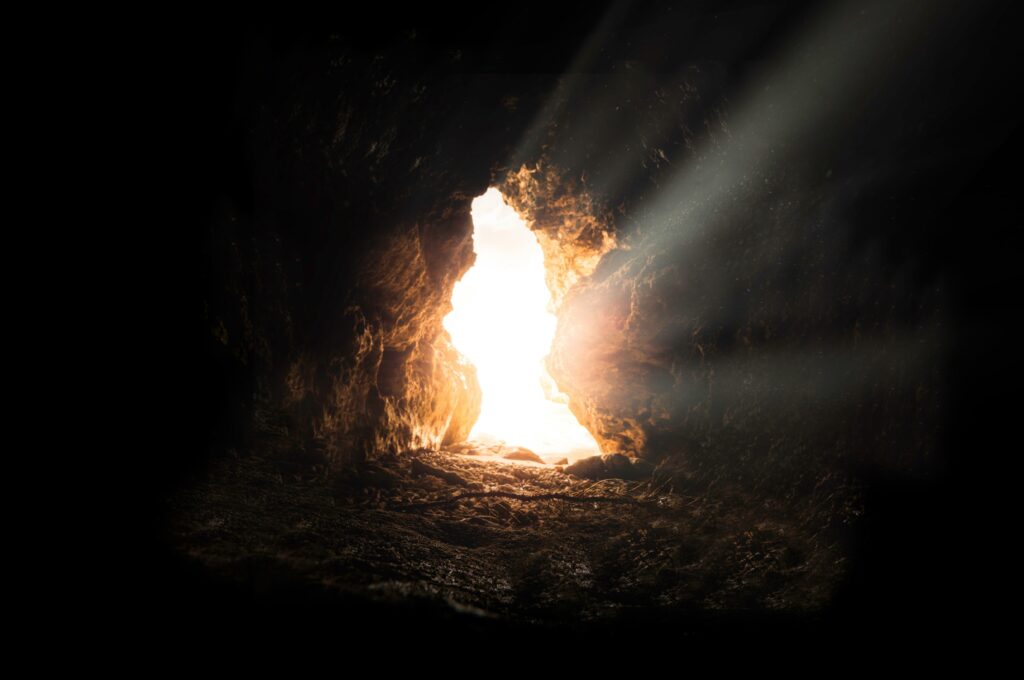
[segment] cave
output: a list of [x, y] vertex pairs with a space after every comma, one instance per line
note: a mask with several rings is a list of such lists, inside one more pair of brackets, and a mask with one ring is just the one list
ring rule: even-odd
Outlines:
[[994, 255], [963, 239], [963, 224], [1002, 225], [1004, 145], [1014, 127], [1013, 114], [953, 96], [948, 83], [969, 79], [978, 98], [999, 89], [991, 54], [971, 48], [995, 11], [986, 3], [954, 13], [890, 3], [867, 12], [854, 0], [834, 3], [739, 2], [725, 10], [696, 2], [671, 8], [612, 3], [546, 8], [542, 22], [526, 12], [490, 29], [409, 18], [414, 27], [231, 25], [192, 32], [191, 48], [167, 51], [184, 159], [174, 169], [181, 218], [162, 237], [182, 243], [173, 293], [187, 292], [186, 340], [149, 360], [182, 389], [153, 412], [175, 421], [161, 436], [168, 451], [147, 456], [145, 544], [146, 567], [133, 567], [146, 612], [204, 635], [316, 636], [417, 639], [483, 640], [506, 634], [591, 644], [598, 640], [843, 640], [952, 626], [945, 596], [970, 579], [971, 550], [948, 552], [946, 532], [963, 520], [950, 501], [971, 476], [981, 375], [977, 351], [999, 333], [977, 300], [999, 280], [976, 274]]

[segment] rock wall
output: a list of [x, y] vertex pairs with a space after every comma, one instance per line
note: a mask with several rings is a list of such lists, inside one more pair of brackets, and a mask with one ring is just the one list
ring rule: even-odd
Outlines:
[[543, 149], [533, 163], [510, 171], [501, 187], [544, 245], [560, 321], [548, 368], [581, 420], [605, 450], [667, 463], [682, 483], [736, 482], [799, 498], [831, 498], [867, 465], [914, 473], [925, 468], [937, 442], [948, 353], [948, 303], [934, 253], [910, 250], [910, 243], [926, 241], [929, 219], [903, 192], [891, 168], [918, 167], [929, 152], [923, 133], [913, 127], [928, 108], [922, 87], [912, 97], [904, 80], [881, 81], [872, 111], [842, 109], [861, 94], [802, 80], [809, 73], [781, 59], [776, 67], [778, 93], [745, 92], [724, 64], [694, 64], [681, 72], [664, 73], [627, 63], [611, 66], [606, 74], [569, 75], [559, 83]]
[[215, 388], [246, 407], [233, 410], [235, 446], [251, 420], [272, 412], [303, 445], [296, 456], [321, 457], [334, 468], [375, 455], [463, 440], [479, 413], [481, 395], [474, 368], [457, 353], [441, 323], [449, 309], [453, 284], [473, 263], [470, 201], [485, 192], [528, 120], [531, 91], [543, 91], [535, 82], [525, 89], [520, 78], [467, 71], [457, 53], [442, 56], [409, 33], [383, 51], [358, 46], [358, 40], [329, 40], [311, 47], [250, 44], [233, 98], [243, 169], [225, 191], [204, 238], [204, 317], [208, 374], [221, 377]]
[[[933, 195], [956, 188], [955, 160], [934, 161], [935, 144], [956, 127], [941, 86], [942, 63], [897, 41], [875, 61], [854, 59], [880, 32], [859, 23], [886, 19], [881, 15], [843, 19], [843, 30], [796, 33], [777, 44], [798, 46], [791, 54], [768, 50], [756, 61], [707, 44], [700, 23], [633, 22], [634, 42], [616, 38], [599, 50], [583, 46], [568, 65], [533, 71], [515, 62], [530, 56], [509, 48], [495, 62], [482, 47], [472, 59], [404, 33], [379, 50], [331, 39], [285, 50], [257, 44], [246, 57], [234, 103], [242, 167], [203, 241], [207, 358], [229, 401], [286, 411], [290, 427], [337, 465], [382, 453], [464, 438], [479, 408], [479, 387], [441, 328], [455, 280], [472, 265], [470, 202], [495, 183], [538, 233], [560, 322], [548, 367], [579, 418], [606, 450], [671, 463], [679, 479], [710, 483], [725, 478], [807, 497], [809, 488], [824, 498], [864, 465], [918, 471], [937, 441], [949, 345], [949, 299], [942, 247], [928, 248], [941, 207], [915, 200], [923, 186]], [[756, 37], [763, 23], [756, 7], [737, 32]]]

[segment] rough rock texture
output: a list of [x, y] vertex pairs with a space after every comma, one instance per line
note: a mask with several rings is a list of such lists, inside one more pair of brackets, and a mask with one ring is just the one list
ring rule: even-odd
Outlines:
[[[978, 552], [967, 548], [977, 528], [923, 482], [934, 470], [945, 427], [975, 428], [950, 403], [1005, 402], [980, 389], [957, 394], [950, 376], [1003, 370], [967, 330], [985, 280], [956, 267], [966, 248], [976, 264], [1000, 254], [994, 231], [1016, 224], [1010, 210], [989, 226], [976, 214], [1000, 178], [973, 180], [984, 145], [958, 144], [977, 130], [987, 145], [1010, 127], [994, 108], [968, 102], [946, 75], [973, 69], [971, 84], [1000, 71], [952, 36], [960, 17], [922, 6], [895, 22], [884, 10], [827, 15], [766, 3], [731, 12], [697, 10], [671, 18], [618, 2], [592, 32], [575, 14], [552, 26], [549, 45], [566, 45], [567, 62], [538, 66], [519, 42], [493, 43], [489, 33], [470, 56], [444, 39], [425, 46], [413, 31], [367, 46], [357, 36], [257, 43], [231, 56], [229, 120], [209, 133], [228, 160], [211, 161], [217, 209], [194, 220], [203, 226], [202, 294], [193, 305], [203, 324], [202, 389], [190, 389], [207, 400], [212, 474], [179, 491], [170, 512], [174, 547], [253, 583], [266, 565], [328, 590], [338, 583], [369, 594], [379, 582], [400, 595], [410, 581], [435, 592], [462, 589], [461, 603], [514, 616], [572, 618], [580, 601], [595, 606], [816, 607], [829, 600], [845, 569], [861, 580], [851, 596], [876, 615], [898, 599], [908, 610], [927, 611]], [[668, 525], [646, 510], [598, 517], [488, 498], [474, 513], [443, 504], [396, 517], [389, 492], [427, 487], [432, 501], [480, 483], [547, 491], [587, 483], [551, 468], [516, 476], [422, 452], [463, 439], [480, 405], [479, 387], [441, 327], [455, 281], [472, 264], [469, 203], [497, 184], [539, 235], [560, 320], [548, 369], [606, 455], [576, 468], [590, 478], [654, 480], [645, 492], [678, 510]], [[275, 413], [273, 446], [253, 426], [260, 413]], [[562, 41], [564, 26], [579, 26], [586, 40]], [[522, 12], [530, 36], [546, 23]], [[600, 567], [600, 580], [587, 580], [582, 564]], [[558, 609], [563, 586], [572, 607]], [[224, 90], [216, 71], [209, 91]]]
[[[221, 460], [206, 478], [176, 496], [172, 540], [198, 564], [224, 575], [231, 589], [263, 603], [305, 592], [342, 598], [347, 613], [359, 602], [406, 604], [387, 624], [390, 630], [419, 607], [430, 606], [439, 620], [456, 614], [494, 629], [510, 621], [591, 627], [601, 622], [624, 622], [643, 615], [660, 622], [674, 622], [699, 612], [747, 609], [773, 613], [814, 611], [827, 601], [840, 581], [842, 567], [838, 547], [807, 531], [781, 507], [673, 493], [661, 482], [645, 485], [612, 479], [596, 482], [572, 478], [548, 467], [480, 460], [469, 453], [415, 451], [399, 456], [386, 455], [328, 479], [308, 468], [282, 467], [280, 456], [243, 456]], [[265, 453], [288, 439], [264, 430]], [[186, 602], [198, 597], [186, 592]]]
[[587, 479], [620, 479], [640, 481], [650, 479], [655, 468], [651, 463], [642, 458], [631, 458], [618, 452], [599, 456], [593, 456], [579, 460], [564, 468], [567, 474]]
[[489, 187], [498, 166], [525, 125], [529, 93], [511, 77], [463, 72], [457, 53], [424, 64], [426, 48], [409, 35], [384, 56], [340, 40], [283, 56], [266, 47], [252, 55], [235, 96], [244, 134], [239, 144], [252, 169], [247, 189], [223, 197], [205, 240], [205, 315], [208, 374], [220, 376], [229, 402], [247, 406], [228, 415], [236, 421], [226, 443], [236, 445], [250, 426], [254, 405], [285, 411], [306, 455], [323, 455], [338, 467], [379, 454], [463, 440], [479, 413], [481, 395], [474, 370], [453, 347], [440, 322], [449, 310], [453, 284], [473, 263], [470, 202]]
[[[885, 81], [870, 117], [871, 136], [860, 133], [865, 123], [835, 109], [856, 96], [819, 74], [831, 86], [809, 86], [800, 68], [780, 59], [776, 83], [782, 94], [745, 93], [734, 106], [721, 96], [732, 87], [730, 76], [714, 64], [694, 65], [682, 73], [664, 74], [626, 65], [603, 75], [569, 75], [561, 82], [540, 161], [511, 171], [501, 187], [544, 245], [560, 320], [548, 367], [580, 420], [605, 450], [658, 461], [671, 457], [682, 478], [708, 483], [719, 478], [766, 486], [792, 497], [813, 492], [828, 496], [848, 484], [852, 468], [868, 464], [905, 472], [922, 470], [935, 444], [947, 343], [944, 328], [947, 302], [933, 270], [893, 241], [890, 225], [897, 219], [927, 227], [908, 205], [890, 202], [890, 181], [877, 173], [878, 158], [910, 163], [926, 152], [906, 130], [927, 107], [917, 102], [908, 111], [901, 83]], [[786, 120], [803, 106], [799, 125]], [[812, 40], [809, 53], [826, 49]]]
[[557, 167], [541, 162], [531, 166], [524, 165], [508, 174], [500, 185], [500, 189], [507, 203], [515, 209], [534, 232], [544, 254], [547, 285], [552, 295], [552, 303], [556, 311], [560, 308], [566, 297], [580, 281], [593, 273], [604, 254], [614, 247], [615, 241], [610, 212], [595, 203], [584, 182], [566, 176]]
[[[579, 418], [607, 452], [676, 461], [686, 477], [804, 480], [811, 488], [854, 458], [912, 467], [931, 446], [941, 352], [940, 287], [896, 249], [885, 246], [886, 204], [864, 158], [865, 144], [881, 155], [902, 131], [903, 116], [887, 122], [880, 107], [872, 138], [859, 139], [855, 155], [844, 136], [825, 137], [809, 151], [801, 130], [759, 121], [776, 101], [756, 94], [731, 108], [723, 95], [736, 81], [721, 65], [699, 63], [671, 74], [610, 62], [583, 76], [515, 78], [462, 72], [457, 54], [422, 67], [414, 38], [383, 56], [332, 43], [287, 61], [271, 55], [241, 92], [249, 118], [245, 146], [253, 164], [251, 205], [225, 204], [208, 240], [210, 292], [204, 309], [217, 360], [243, 364], [257, 402], [288, 411], [310, 454], [322, 452], [337, 465], [379, 454], [461, 441], [478, 413], [480, 394], [471, 367], [461, 360], [441, 327], [455, 280], [472, 265], [469, 203], [495, 181], [539, 236], [560, 321], [548, 367]], [[825, 119], [831, 105], [824, 95], [811, 103]]]

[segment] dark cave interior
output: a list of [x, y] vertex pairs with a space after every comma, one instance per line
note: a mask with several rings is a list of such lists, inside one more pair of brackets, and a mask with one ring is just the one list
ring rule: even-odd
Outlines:
[[[425, 635], [545, 632], [570, 636], [742, 632], [751, 636], [873, 634], [922, 625], [961, 604], [974, 542], [984, 540], [950, 499], [984, 484], [964, 453], [983, 442], [969, 424], [990, 371], [968, 347], [986, 346], [998, 332], [985, 298], [1000, 282], [992, 238], [965, 245], [965, 232], [998, 233], [1011, 215], [999, 207], [1013, 189], [1001, 172], [1016, 134], [1014, 117], [993, 103], [1005, 80], [991, 65], [1013, 61], [1008, 40], [978, 41], [1000, 15], [995, 2], [940, 12], [917, 3], [683, 3], [671, 10], [626, 3], [566, 5], [542, 17], [512, 16], [498, 28], [411, 18], [409, 28], [211, 25], [194, 31], [190, 48], [169, 57], [188, 163], [180, 238], [194, 262], [176, 280], [190, 293], [188, 408], [146, 480], [155, 509], [138, 569], [148, 610], [194, 621], [195, 630], [294, 625]], [[495, 186], [538, 238], [558, 325], [546, 367], [603, 455], [568, 465], [525, 462], [516, 442], [492, 449], [465, 443], [486, 396], [443, 326], [455, 284], [474, 263], [470, 204]]]

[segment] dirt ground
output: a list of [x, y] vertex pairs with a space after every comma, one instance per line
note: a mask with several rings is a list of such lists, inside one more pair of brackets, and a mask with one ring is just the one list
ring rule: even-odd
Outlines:
[[166, 537], [187, 563], [230, 583], [257, 600], [296, 590], [312, 596], [354, 596], [380, 602], [425, 602], [466, 616], [526, 623], [605, 621], [642, 613], [777, 611], [812, 612], [826, 604], [843, 574], [842, 552], [776, 506], [721, 489], [696, 495], [683, 493], [657, 471], [648, 481], [584, 480], [564, 473], [559, 466], [505, 460], [468, 447], [455, 451], [418, 451], [380, 458], [345, 475], [329, 474], [315, 456], [297, 454], [286, 433], [264, 425], [251, 452], [232, 451], [168, 500]]

